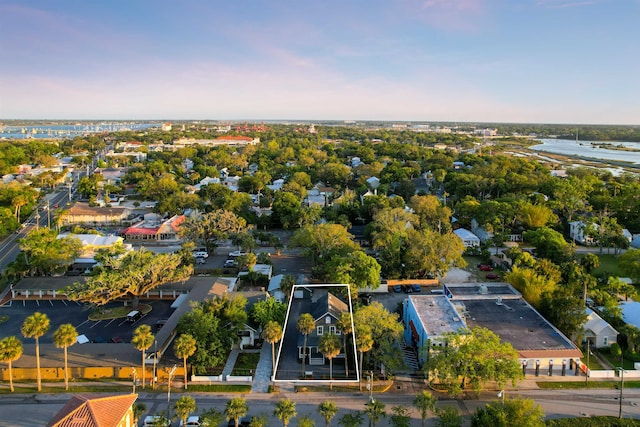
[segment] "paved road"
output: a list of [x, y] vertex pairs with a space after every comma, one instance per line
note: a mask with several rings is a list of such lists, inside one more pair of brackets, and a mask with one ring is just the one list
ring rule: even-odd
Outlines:
[[[54, 205], [63, 206], [68, 200], [68, 191], [61, 191], [59, 192], [47, 194], [37, 207], [37, 214], [35, 211], [24, 223], [26, 227], [19, 229], [19, 233], [12, 233], [0, 243], [0, 269], [4, 270], [10, 262], [14, 261], [17, 256], [20, 252], [18, 245], [18, 239], [25, 237], [30, 230], [36, 227], [36, 224], [41, 227], [47, 227], [49, 223], [53, 224]], [[51, 210], [46, 210], [47, 204]]]
[[[593, 415], [618, 416], [619, 407], [618, 390], [526, 390], [507, 394], [507, 399], [517, 395], [535, 400], [544, 410], [548, 418], [579, 417]], [[332, 425], [337, 425], [336, 421], [345, 413], [363, 409], [369, 397], [367, 393], [280, 393], [271, 394], [253, 393], [241, 396], [247, 399], [249, 410], [249, 416], [264, 414], [269, 418], [269, 426], [282, 425], [272, 414], [276, 402], [286, 396], [296, 402], [296, 409], [299, 417], [306, 414], [311, 416], [319, 426], [325, 424], [316, 412], [317, 404], [327, 399], [333, 400], [340, 410]], [[3, 395], [0, 401], [0, 427], [30, 427], [45, 424], [64, 405], [71, 395], [61, 394], [57, 395]], [[462, 415], [468, 415], [487, 403], [499, 401], [496, 393], [486, 392], [477, 400], [456, 400], [441, 398], [438, 402], [438, 407], [456, 407]], [[388, 413], [393, 406], [399, 405], [411, 408], [412, 426], [421, 426], [419, 415], [412, 407], [413, 394], [388, 393], [381, 395], [374, 394], [374, 398], [384, 403]], [[235, 396], [219, 394], [191, 393], [198, 404], [198, 412], [214, 407], [222, 411], [227, 400]], [[625, 390], [622, 408], [622, 417], [640, 419], [640, 389]], [[159, 413], [167, 410], [167, 395], [162, 393], [155, 394], [142, 392], [137, 402], [144, 403], [149, 413]], [[175, 390], [171, 395], [172, 404], [181, 394]], [[390, 425], [384, 420], [377, 424], [381, 427]], [[179, 422], [174, 422], [172, 426], [177, 426]], [[428, 424], [434, 424], [432, 419]], [[295, 425], [295, 420], [290, 424]]]

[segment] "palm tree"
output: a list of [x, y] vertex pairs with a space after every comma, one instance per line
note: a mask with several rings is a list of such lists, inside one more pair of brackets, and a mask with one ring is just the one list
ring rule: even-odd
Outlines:
[[41, 378], [40, 365], [39, 342], [39, 338], [45, 334], [50, 329], [50, 321], [47, 315], [41, 312], [37, 312], [26, 318], [21, 328], [21, 332], [25, 338], [35, 338], [36, 346], [35, 348], [36, 352], [37, 385], [37, 390], [41, 392]]
[[20, 215], [21, 207], [26, 205], [30, 202], [27, 196], [23, 194], [19, 194], [12, 199], [12, 204], [14, 207], [14, 215], [15, 215], [18, 222], [18, 223], [22, 222], [20, 220]]
[[[321, 353], [329, 360], [330, 364], [330, 382], [332, 379], [332, 361], [340, 352], [340, 340], [336, 335], [332, 333], [328, 333], [321, 336], [318, 344], [318, 348]], [[330, 388], [332, 391], [332, 383], [330, 383]]]
[[274, 416], [281, 420], [283, 424], [283, 427], [288, 427], [289, 421], [297, 415], [295, 408], [296, 404], [289, 399], [285, 398], [277, 402], [274, 412]]
[[350, 312], [343, 312], [338, 319], [336, 326], [340, 330], [343, 335], [343, 344], [345, 360], [345, 376], [348, 376], [348, 369], [347, 346], [347, 334], [350, 334], [352, 331], [352, 317]]
[[137, 350], [141, 351], [142, 355], [142, 388], [146, 387], [145, 386], [145, 354], [146, 350], [150, 348], [154, 340], [154, 336], [151, 331], [151, 326], [142, 324], [134, 331], [134, 335], [131, 342]]
[[174, 404], [174, 412], [178, 418], [180, 418], [182, 422], [181, 425], [186, 424], [187, 419], [191, 413], [196, 412], [197, 408], [196, 402], [194, 398], [190, 396], [181, 396]]
[[421, 391], [423, 392], [418, 393], [415, 397], [413, 401], [414, 406], [416, 406], [421, 413], [422, 425], [424, 427], [426, 422], [426, 419], [429, 413], [435, 411], [437, 399], [429, 392], [425, 390]]
[[183, 359], [184, 375], [184, 388], [187, 389], [187, 383], [188, 379], [187, 372], [187, 358], [192, 356], [195, 352], [197, 348], [196, 341], [192, 335], [188, 334], [181, 334], [176, 340], [174, 344], [174, 354], [178, 357]]
[[330, 400], [325, 400], [319, 404], [317, 409], [319, 414], [324, 418], [327, 427], [329, 427], [331, 421], [335, 416], [337, 414], [338, 410], [336, 403]]
[[297, 427], [315, 427], [315, 423], [312, 418], [308, 415], [305, 415], [298, 419]]
[[385, 404], [377, 400], [371, 400], [365, 404], [365, 412], [369, 418], [371, 427], [375, 427], [378, 421], [382, 418], [386, 416], [385, 409]]
[[267, 427], [268, 425], [268, 420], [266, 415], [262, 414], [257, 416], [252, 416], [249, 425], [249, 427]]
[[17, 337], [13, 336], [9, 336], [0, 340], [0, 362], [8, 363], [9, 375], [10, 391], [13, 393], [14, 389], [12, 378], [12, 362], [18, 360], [23, 353], [23, 348], [22, 343]]
[[244, 398], [239, 397], [237, 398], [233, 398], [227, 401], [225, 409], [225, 413], [227, 421], [234, 420], [236, 427], [238, 427], [240, 418], [246, 415], [248, 411], [248, 407]]
[[70, 323], [60, 325], [58, 329], [54, 332], [53, 337], [54, 342], [57, 348], [63, 348], [64, 352], [64, 360], [65, 382], [65, 390], [68, 390], [68, 361], [67, 348], [76, 343], [77, 338], [78, 334], [76, 328]]
[[[356, 346], [360, 355], [359, 360], [359, 368], [362, 377], [363, 367], [363, 354], [371, 350], [373, 346], [373, 339], [371, 333], [371, 329], [367, 326], [362, 325], [356, 329]], [[360, 391], [362, 391], [362, 381], [360, 381]]]
[[364, 420], [363, 413], [359, 411], [355, 411], [344, 414], [338, 421], [338, 425], [342, 427], [360, 427]]
[[283, 330], [281, 325], [277, 322], [272, 320], [267, 323], [263, 331], [263, 336], [265, 340], [271, 344], [272, 348], [272, 370], [275, 371], [275, 343], [281, 340]]
[[307, 337], [315, 328], [315, 322], [311, 314], [307, 313], [302, 313], [298, 319], [297, 324], [297, 328], [304, 336], [303, 348], [302, 369], [302, 374], [305, 375], [305, 362], [307, 354], [307, 347], [306, 345], [307, 341]]

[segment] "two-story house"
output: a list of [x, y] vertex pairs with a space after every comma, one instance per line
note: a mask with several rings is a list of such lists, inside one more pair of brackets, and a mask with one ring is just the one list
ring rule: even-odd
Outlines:
[[[337, 325], [338, 320], [341, 314], [349, 311], [347, 304], [328, 291], [326, 294], [320, 296], [313, 305], [311, 313], [315, 323], [315, 329], [307, 337], [306, 344], [307, 348], [306, 352], [309, 356], [309, 365], [324, 365], [325, 361], [325, 357], [318, 349], [320, 337], [324, 334], [330, 333], [341, 336], [341, 332]], [[304, 354], [304, 337], [301, 333], [298, 340], [298, 358], [301, 360]], [[342, 352], [335, 358], [344, 358], [344, 352]]]

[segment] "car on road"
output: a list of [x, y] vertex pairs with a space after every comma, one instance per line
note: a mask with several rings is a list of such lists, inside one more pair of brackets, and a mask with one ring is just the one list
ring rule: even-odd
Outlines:
[[232, 268], [236, 266], [236, 261], [232, 259], [227, 259], [224, 264], [224, 268]]
[[421, 288], [419, 284], [412, 284], [411, 286], [412, 292], [416, 293], [420, 293], [421, 292]]
[[493, 267], [491, 265], [485, 264], [479, 264], [478, 267], [481, 271], [493, 271]]
[[157, 320], [155, 325], [156, 329], [156, 330], [160, 330], [166, 324], [168, 319], [164, 318], [166, 319], [161, 319]]
[[491, 280], [500, 279], [500, 275], [499, 275], [495, 273], [488, 273], [487, 275], [486, 273], [486, 278]]

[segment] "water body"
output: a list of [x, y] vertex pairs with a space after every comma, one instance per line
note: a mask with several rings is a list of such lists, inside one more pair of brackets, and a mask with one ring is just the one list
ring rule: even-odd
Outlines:
[[0, 129], [0, 139], [49, 139], [72, 138], [78, 136], [107, 132], [134, 130], [142, 130], [153, 127], [159, 127], [161, 124], [141, 123], [126, 123], [115, 122], [111, 123], [80, 124], [72, 125], [29, 126], [5, 126]]
[[569, 156], [579, 156], [579, 157], [630, 163], [640, 165], [640, 152], [616, 150], [597, 147], [596, 144], [608, 144], [640, 150], [640, 143], [630, 142], [575, 141], [576, 140], [552, 139], [541, 139], [541, 144], [530, 147], [533, 150], [558, 154]]

